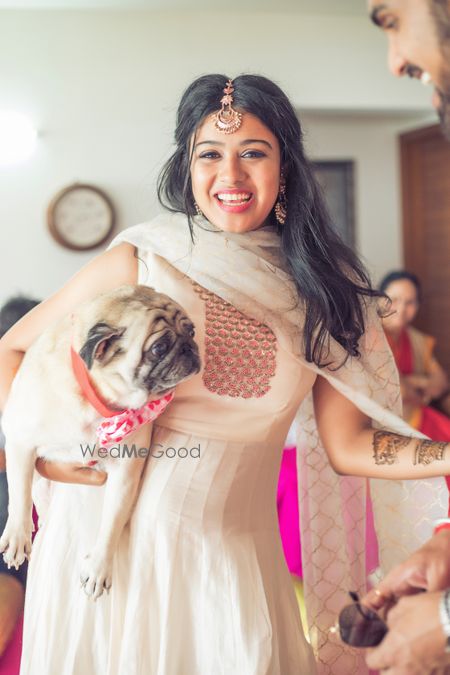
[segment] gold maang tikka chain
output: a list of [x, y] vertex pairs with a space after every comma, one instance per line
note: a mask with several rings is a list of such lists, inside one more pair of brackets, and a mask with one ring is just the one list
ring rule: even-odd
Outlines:
[[213, 117], [216, 129], [221, 133], [230, 134], [235, 132], [240, 128], [242, 121], [242, 114], [232, 108], [234, 87], [232, 80], [228, 80], [223, 91], [224, 95], [221, 100], [221, 108]]

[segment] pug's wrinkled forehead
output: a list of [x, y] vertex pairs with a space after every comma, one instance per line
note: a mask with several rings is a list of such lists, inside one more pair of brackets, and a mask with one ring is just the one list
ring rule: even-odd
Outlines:
[[137, 311], [142, 312], [143, 309], [154, 313], [156, 318], [159, 312], [165, 314], [171, 319], [178, 309], [180, 314], [184, 314], [181, 307], [167, 296], [147, 286], [141, 285], [125, 285], [106, 293], [102, 294], [80, 306], [77, 310], [75, 315], [81, 330], [88, 331], [95, 323], [102, 322], [111, 324], [118, 328], [123, 317], [129, 317]]
[[146, 342], [149, 335], [153, 341], [169, 330], [174, 332], [177, 336], [194, 337], [194, 326], [181, 307], [169, 297], [146, 286], [137, 286], [123, 286], [100, 296], [80, 307], [76, 315], [76, 320], [74, 328], [75, 345], [90, 368], [97, 345], [108, 340], [108, 344], [119, 341], [129, 344]]

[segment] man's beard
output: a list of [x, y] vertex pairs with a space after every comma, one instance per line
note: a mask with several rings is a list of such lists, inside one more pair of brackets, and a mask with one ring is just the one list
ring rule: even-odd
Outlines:
[[450, 140], [450, 37], [450, 16], [448, 0], [432, 0], [431, 5], [431, 12], [435, 20], [439, 42], [443, 57], [444, 69], [441, 80], [437, 89], [440, 99], [440, 104], [438, 110], [439, 115], [443, 132], [447, 139]]
[[443, 71], [437, 91], [439, 95], [440, 101], [438, 112], [441, 124], [442, 130], [447, 140], [450, 140], [450, 39], [446, 39], [441, 45], [444, 66], [443, 67]]

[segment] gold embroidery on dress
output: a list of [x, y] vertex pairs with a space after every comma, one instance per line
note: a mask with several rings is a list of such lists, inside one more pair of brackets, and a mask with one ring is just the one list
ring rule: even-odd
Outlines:
[[194, 289], [205, 303], [205, 364], [203, 372], [203, 382], [208, 390], [222, 396], [249, 398], [263, 396], [270, 390], [270, 379], [275, 375], [276, 361], [276, 337], [268, 326], [242, 314], [235, 307], [218, 296], [192, 281]]

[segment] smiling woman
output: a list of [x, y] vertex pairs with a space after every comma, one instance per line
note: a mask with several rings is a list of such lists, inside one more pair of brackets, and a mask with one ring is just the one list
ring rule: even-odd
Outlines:
[[[193, 196], [200, 210], [208, 220], [215, 223], [224, 231], [237, 232], [244, 232], [257, 229], [266, 221], [278, 196], [281, 171], [281, 155], [278, 141], [274, 134], [254, 115], [246, 114], [238, 131], [223, 140], [223, 134], [217, 130], [213, 119], [207, 118], [196, 133], [191, 166], [191, 176]], [[233, 217], [234, 214], [240, 214], [240, 218]]]
[[348, 355], [358, 355], [358, 341], [364, 330], [364, 320], [359, 297], [379, 295], [371, 287], [367, 273], [354, 252], [346, 246], [335, 232], [313, 169], [304, 152], [301, 125], [288, 98], [278, 86], [266, 78], [253, 75], [241, 75], [233, 80], [232, 106], [242, 114], [241, 125], [231, 134], [222, 133], [215, 124], [218, 103], [224, 90], [224, 75], [209, 75], [197, 79], [184, 93], [178, 111], [175, 137], [177, 148], [160, 174], [158, 191], [160, 202], [170, 210], [187, 214], [192, 237], [191, 215], [202, 214], [220, 230], [241, 234], [257, 230], [263, 225], [274, 226], [280, 235], [281, 247], [301, 298], [308, 310], [303, 333], [304, 349], [307, 360], [321, 363], [323, 347], [329, 333], [342, 345]]
[[[364, 674], [362, 657], [330, 642], [329, 633], [349, 589], [364, 590], [366, 578], [364, 532], [367, 477], [390, 479], [373, 484], [381, 564], [389, 568], [423, 537], [430, 519], [445, 515], [445, 481], [401, 481], [450, 473], [449, 447], [413, 439], [416, 434], [399, 417], [399, 390], [395, 366], [376, 311], [377, 296], [361, 263], [335, 233], [311, 166], [304, 153], [301, 127], [290, 100], [276, 84], [261, 76], [241, 75], [231, 83], [224, 75], [206, 75], [189, 84], [178, 109], [174, 152], [162, 171], [159, 183], [160, 200], [170, 212], [119, 233], [109, 248], [8, 334], [0, 345], [0, 391], [7, 392], [16, 363], [44, 327], [85, 300], [120, 283], [144, 284], [170, 296], [192, 319], [203, 365], [201, 372], [178, 385], [173, 399], [158, 419], [126, 442], [140, 447], [201, 448], [201, 453], [148, 457], [129, 525], [118, 543], [113, 569], [111, 597], [89, 605], [74, 581], [79, 560], [94, 543], [100, 517], [108, 520], [111, 509], [101, 487], [52, 483], [50, 503], [33, 549], [25, 617], [22, 675], [49, 673], [199, 675], [238, 673], [242, 675]], [[304, 573], [311, 646], [304, 637], [292, 580], [284, 561], [276, 508], [276, 492], [283, 442], [295, 417], [301, 434], [297, 438]], [[47, 476], [60, 480], [61, 474], [47, 466]]]

